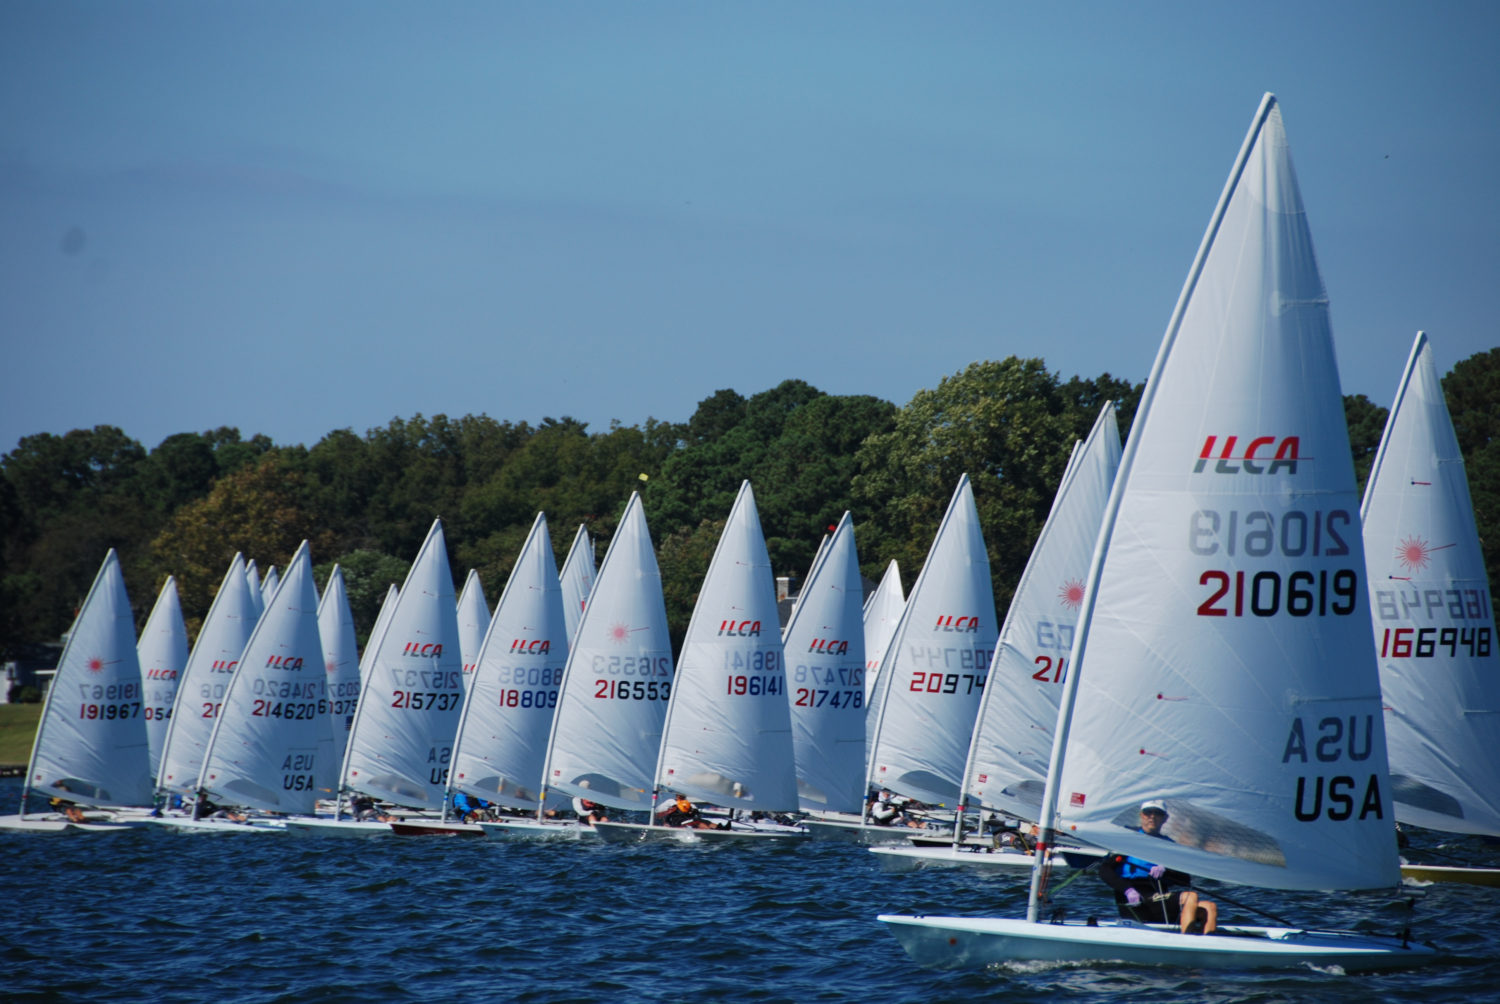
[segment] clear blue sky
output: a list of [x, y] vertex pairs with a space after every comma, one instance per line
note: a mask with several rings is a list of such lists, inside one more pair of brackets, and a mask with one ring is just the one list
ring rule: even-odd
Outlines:
[[602, 432], [610, 421], [682, 420], [719, 387], [750, 395], [794, 376], [834, 394], [874, 394], [898, 404], [977, 359], [1040, 355], [1060, 375], [1145, 377], [1207, 221], [1262, 92], [1279, 95], [1330, 301], [1344, 389], [1388, 405], [1416, 329], [1429, 330], [1440, 369], [1500, 342], [1500, 4], [1423, 2], [727, 3], [16, 2], [0, 6], [0, 452], [25, 435], [112, 423], [150, 448], [170, 434], [226, 425], [309, 446], [337, 427], [363, 432], [399, 416], [480, 413], [515, 421], [572, 415]]

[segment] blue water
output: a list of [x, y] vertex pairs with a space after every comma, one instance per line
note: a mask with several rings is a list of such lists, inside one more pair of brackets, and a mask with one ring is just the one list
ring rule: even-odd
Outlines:
[[[973, 972], [930, 971], [914, 966], [874, 917], [883, 911], [1022, 915], [1026, 893], [1022, 878], [945, 870], [889, 875], [853, 843], [808, 842], [796, 847], [648, 846], [412, 838], [356, 840], [268, 835], [182, 835], [152, 829], [113, 834], [46, 836], [0, 833], [0, 893], [10, 925], [0, 969], [0, 997], [10, 1001], [241, 1001], [268, 1002], [442, 1001], [599, 1002], [655, 1001], [858, 1002], [1035, 1001], [1477, 1001], [1500, 996], [1500, 890], [1446, 885], [1411, 891], [1414, 934], [1467, 957], [1459, 963], [1395, 973], [1213, 973], [1126, 966], [1028, 966]], [[1408, 921], [1405, 900], [1386, 895], [1276, 893], [1204, 885], [1301, 923], [1337, 924], [1395, 933]], [[1112, 912], [1106, 888], [1087, 875], [1062, 894], [1072, 916]], [[1461, 839], [1442, 848], [1478, 863], [1500, 864], [1500, 851]], [[14, 812], [19, 781], [0, 781], [0, 806]], [[1223, 919], [1257, 923], [1255, 915], [1226, 904]], [[1418, 844], [1437, 845], [1437, 834], [1418, 834]]]

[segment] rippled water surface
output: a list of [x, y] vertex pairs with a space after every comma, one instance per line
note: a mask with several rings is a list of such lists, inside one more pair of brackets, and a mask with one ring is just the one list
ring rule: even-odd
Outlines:
[[[1025, 879], [948, 870], [887, 875], [855, 844], [808, 842], [796, 847], [646, 846], [412, 838], [354, 840], [265, 834], [183, 835], [153, 830], [51, 837], [0, 833], [0, 893], [13, 926], [5, 947], [0, 996], [12, 1001], [515, 1001], [526, 1002], [655, 1001], [936, 1002], [993, 999], [1066, 1001], [1474, 1001], [1500, 998], [1500, 890], [1444, 885], [1412, 890], [1414, 934], [1466, 957], [1458, 963], [1387, 974], [1203, 972], [1120, 966], [1031, 966], [944, 973], [915, 967], [874, 917], [884, 911], [1022, 915]], [[1209, 884], [1205, 887], [1296, 921], [1398, 932], [1407, 920], [1406, 899], [1382, 895], [1275, 893]], [[1063, 893], [1073, 916], [1113, 912], [1103, 883], [1087, 875]], [[1500, 852], [1465, 839], [1441, 848], [1478, 863], [1500, 864]], [[0, 804], [14, 812], [19, 782], [0, 782]], [[1245, 910], [1225, 905], [1224, 919], [1265, 922]]]

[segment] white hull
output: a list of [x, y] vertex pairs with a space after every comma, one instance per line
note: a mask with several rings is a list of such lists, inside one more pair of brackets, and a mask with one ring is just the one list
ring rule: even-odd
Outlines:
[[164, 816], [144, 819], [143, 824], [182, 833], [286, 833], [286, 824], [283, 820], [261, 819], [250, 819], [243, 822], [219, 818], [195, 819], [185, 816]]
[[907, 844], [912, 835], [921, 832], [904, 827], [894, 828], [869, 825], [861, 826], [857, 819], [850, 821], [827, 819], [808, 818], [801, 821], [814, 839], [825, 839], [868, 844]]
[[60, 815], [26, 816], [13, 815], [0, 816], [0, 830], [11, 832], [52, 833], [114, 832], [131, 829], [131, 824], [90, 820], [79, 822], [66, 819]]
[[966, 867], [1018, 872], [1032, 869], [1033, 856], [1013, 849], [997, 849], [967, 845], [956, 848], [950, 844], [942, 846], [880, 846], [868, 848], [883, 871], [903, 872], [926, 868]]
[[316, 835], [340, 837], [360, 837], [393, 836], [389, 821], [358, 821], [351, 819], [329, 819], [310, 817], [289, 819], [285, 822], [287, 832], [299, 835]]
[[[1034, 856], [1012, 848], [995, 848], [992, 844], [968, 842], [955, 849], [951, 843], [937, 846], [927, 845], [890, 846], [869, 848], [883, 871], [899, 872], [931, 867], [965, 867], [998, 870], [1031, 869]], [[1104, 856], [1104, 852], [1098, 849], [1069, 847], [1059, 850], [1053, 866], [1083, 867]]]
[[630, 843], [674, 841], [687, 843], [696, 842], [793, 842], [807, 839], [810, 835], [805, 829], [784, 827], [758, 828], [736, 824], [731, 829], [698, 829], [683, 827], [649, 826], [642, 824], [614, 822], [600, 822], [594, 827], [600, 838], [610, 843]]
[[575, 822], [557, 822], [549, 823], [532, 820], [511, 819], [511, 820], [486, 821], [478, 824], [485, 834], [492, 838], [507, 839], [591, 839], [597, 836], [592, 827], [582, 825]]
[[1206, 968], [1263, 969], [1337, 967], [1345, 971], [1397, 968], [1433, 963], [1442, 957], [1430, 946], [1352, 932], [1312, 931], [1285, 928], [1225, 927], [1213, 936], [1185, 935], [1171, 929], [1110, 920], [1091, 927], [1081, 923], [1045, 924], [998, 918], [879, 915], [912, 958], [921, 965], [933, 968], [976, 968], [1009, 962], [1040, 962], [1063, 963], [1102, 962]]

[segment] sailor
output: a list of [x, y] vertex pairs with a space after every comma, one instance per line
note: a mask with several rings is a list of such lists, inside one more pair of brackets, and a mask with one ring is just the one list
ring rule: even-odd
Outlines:
[[661, 815], [661, 822], [667, 826], [700, 829], [714, 829], [714, 825], [702, 819], [699, 811], [684, 794], [678, 793], [673, 801]]
[[[1114, 890], [1120, 917], [1148, 923], [1178, 924], [1182, 933], [1212, 933], [1217, 927], [1217, 904], [1201, 898], [1191, 887], [1191, 876], [1142, 859], [1126, 855], [1108, 855], [1100, 865], [1100, 878]], [[1169, 815], [1162, 800], [1152, 799], [1141, 805], [1139, 832], [1171, 842], [1161, 830]], [[1173, 886], [1190, 887], [1173, 892]]]

